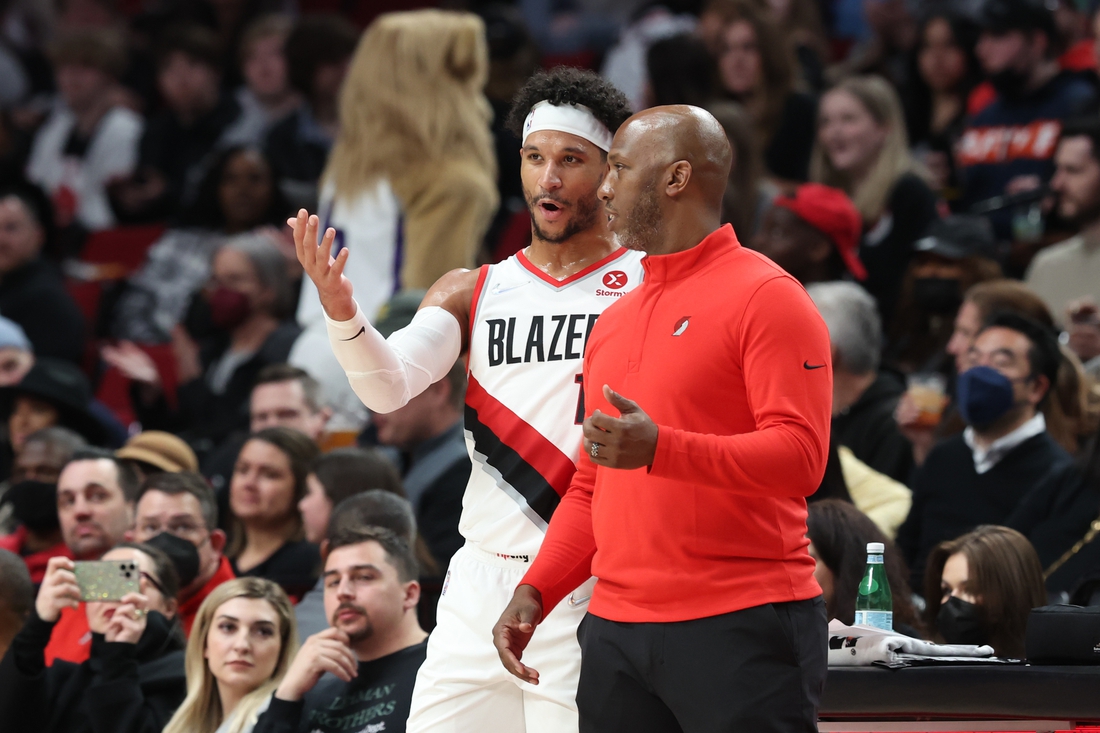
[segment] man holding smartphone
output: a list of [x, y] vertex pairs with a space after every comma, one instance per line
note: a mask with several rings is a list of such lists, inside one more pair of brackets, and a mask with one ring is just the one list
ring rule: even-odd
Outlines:
[[[140, 486], [137, 475], [125, 461], [116, 458], [111, 452], [100, 449], [86, 449], [77, 452], [62, 470], [58, 480], [58, 513], [63, 539], [76, 560], [97, 560], [118, 543], [130, 538], [134, 520], [134, 505]], [[46, 662], [51, 665], [56, 658], [80, 664], [89, 657], [91, 646], [91, 636], [83, 606], [79, 604], [63, 610], [46, 649]]]

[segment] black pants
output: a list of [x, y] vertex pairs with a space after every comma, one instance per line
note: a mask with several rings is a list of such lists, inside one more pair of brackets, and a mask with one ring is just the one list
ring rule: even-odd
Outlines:
[[618, 623], [587, 614], [579, 629], [582, 661], [577, 697], [581, 733], [802, 733], [816, 731], [817, 711], [827, 672], [827, 618], [822, 597], [810, 600], [763, 605], [708, 618], [675, 623]]

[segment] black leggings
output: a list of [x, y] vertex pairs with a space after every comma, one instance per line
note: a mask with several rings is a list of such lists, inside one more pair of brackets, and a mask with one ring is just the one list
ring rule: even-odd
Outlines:
[[712, 617], [674, 623], [618, 623], [587, 614], [578, 632], [583, 655], [577, 698], [582, 733], [815, 733], [817, 712], [827, 673], [827, 621], [824, 602], [820, 597], [810, 600], [763, 605]]

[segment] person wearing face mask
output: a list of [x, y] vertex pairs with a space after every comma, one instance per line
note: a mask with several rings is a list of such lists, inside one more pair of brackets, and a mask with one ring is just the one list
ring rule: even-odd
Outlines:
[[19, 525], [14, 533], [0, 538], [0, 549], [18, 553], [24, 560], [35, 584], [42, 582], [49, 559], [56, 556], [73, 557], [62, 536], [57, 511], [57, 484], [30, 480], [25, 480], [11, 485], [0, 501], [11, 506], [12, 515]]
[[213, 259], [210, 282], [200, 295], [209, 312], [210, 331], [195, 338], [179, 331], [174, 338], [179, 383], [175, 408], [168, 404], [157, 369], [149, 356], [135, 346], [104, 353], [104, 357], [137, 384], [135, 408], [145, 428], [174, 431], [191, 444], [200, 460], [216, 445], [234, 431], [249, 428], [248, 403], [253, 384], [263, 367], [285, 362], [301, 329], [291, 319], [292, 294], [286, 258], [265, 234], [247, 234], [233, 238], [218, 250]]
[[887, 347], [883, 359], [896, 370], [906, 373], [917, 371], [942, 371], [950, 375], [952, 367], [943, 356], [952, 334], [955, 317], [963, 301], [963, 294], [973, 285], [1001, 277], [1001, 270], [996, 260], [997, 246], [988, 222], [979, 216], [952, 216], [933, 222], [926, 235], [914, 242], [913, 249], [914, 254], [901, 281], [896, 314], [887, 333]]
[[[1060, 41], [1052, 11], [1043, 0], [985, 0], [979, 14], [980, 36], [975, 50], [980, 65], [996, 92], [995, 100], [971, 116], [956, 149], [956, 161], [963, 193], [958, 208], [963, 211], [982, 199], [1034, 189], [1050, 181], [1054, 171], [1053, 159], [1063, 121], [1086, 110], [1097, 99], [1093, 85], [1082, 77], [1059, 69], [1058, 57]], [[998, 239], [1012, 240], [1012, 207], [994, 213], [991, 217]], [[1017, 266], [1026, 268], [1028, 256]]]
[[[913, 507], [895, 539], [913, 573], [912, 587], [920, 587], [929, 553], [939, 542], [952, 539], [980, 524], [999, 524], [1020, 529], [1026, 533], [1043, 533], [1080, 482], [1072, 457], [1050, 437], [1040, 406], [1047, 400], [1062, 358], [1053, 331], [1015, 313], [994, 316], [979, 333], [970, 349], [970, 368], [958, 377], [956, 406], [968, 427], [961, 434], [938, 443], [913, 478]], [[1052, 562], [1064, 548], [1051, 547]]]
[[1039, 558], [1027, 538], [1015, 530], [1001, 526], [983, 525], [960, 537], [938, 544], [930, 556], [924, 580], [926, 604], [925, 617], [928, 628], [935, 630], [938, 640], [948, 644], [990, 644], [999, 657], [1022, 658], [1025, 652], [1025, 636], [1027, 620], [1032, 608], [1046, 605], [1047, 599]]
[[92, 638], [90, 659], [80, 664], [58, 660], [47, 668], [45, 649], [63, 608], [77, 608], [80, 595], [72, 560], [61, 557], [51, 559], [35, 602], [34, 611], [0, 662], [0, 716], [6, 733], [90, 733], [109, 730], [118, 733], [144, 733], [161, 730], [185, 696], [183, 638], [176, 621], [178, 577], [172, 562], [162, 551], [148, 545], [122, 542], [104, 556], [104, 560], [136, 562], [140, 575], [138, 592], [125, 595], [120, 601], [84, 603]]

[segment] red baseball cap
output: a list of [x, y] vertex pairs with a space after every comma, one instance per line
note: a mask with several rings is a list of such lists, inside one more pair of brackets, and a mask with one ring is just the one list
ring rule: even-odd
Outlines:
[[807, 183], [798, 186], [793, 196], [781, 195], [775, 199], [774, 205], [785, 207], [833, 242], [848, 270], [859, 281], [867, 279], [867, 272], [858, 255], [858, 249], [862, 233], [862, 218], [847, 195], [841, 190], [816, 183]]

